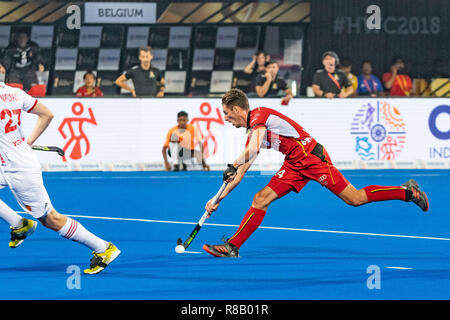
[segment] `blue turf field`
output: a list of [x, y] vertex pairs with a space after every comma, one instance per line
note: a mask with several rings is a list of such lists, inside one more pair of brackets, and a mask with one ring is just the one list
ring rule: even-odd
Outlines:
[[[17, 249], [8, 248], [9, 232], [7, 224], [0, 221], [0, 299], [367, 299], [450, 299], [450, 208], [445, 201], [449, 193], [450, 170], [420, 170], [374, 171], [343, 171], [349, 181], [358, 188], [371, 184], [398, 185], [413, 177], [429, 197], [430, 211], [424, 214], [415, 204], [396, 201], [369, 204], [358, 208], [349, 207], [327, 190], [311, 181], [300, 194], [292, 193], [272, 204], [262, 225], [241, 249], [241, 259], [219, 259], [206, 254], [200, 247], [205, 243], [219, 243], [223, 235], [232, 236], [250, 205], [253, 195], [269, 181], [270, 176], [249, 172], [239, 187], [223, 202], [216, 213], [207, 222], [188, 250], [201, 253], [175, 254], [176, 238], [186, 238], [203, 212], [206, 201], [215, 194], [221, 184], [221, 172], [186, 172], [182, 173], [148, 172], [105, 173], [99, 172], [44, 173], [44, 180], [54, 206], [62, 213], [72, 215], [88, 229], [105, 239], [113, 242], [123, 251], [120, 257], [100, 275], [81, 277], [81, 289], [68, 290], [66, 269], [71, 265], [78, 265], [82, 270], [88, 266], [91, 255], [88, 248], [62, 238], [40, 225], [34, 234]], [[367, 267], [377, 265], [381, 273], [381, 288], [369, 290], [367, 286]], [[0, 197], [14, 209], [21, 210], [8, 190], [0, 191]], [[101, 219], [107, 217], [123, 219]]]

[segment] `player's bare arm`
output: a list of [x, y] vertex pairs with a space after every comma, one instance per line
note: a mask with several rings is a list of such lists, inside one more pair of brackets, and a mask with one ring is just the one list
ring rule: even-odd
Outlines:
[[46, 129], [52, 120], [54, 116], [50, 109], [48, 108], [43, 104], [39, 102], [37, 102], [36, 106], [29, 112], [38, 116], [38, 119], [34, 128], [27, 140], [28, 145], [32, 145]]
[[235, 168], [239, 168], [240, 166], [249, 162], [253, 162], [256, 158], [259, 153], [261, 146], [263, 140], [266, 133], [266, 129], [264, 126], [252, 131], [251, 137], [249, 142], [245, 149], [241, 154], [235, 161], [233, 165]]
[[135, 90], [131, 88], [131, 87], [126, 84], [127, 79], [128, 80], [124, 74], [123, 74], [117, 78], [115, 82], [116, 85], [126, 90], [131, 92], [133, 97], [137, 97], [136, 96]]
[[245, 174], [251, 166], [256, 159], [258, 154], [264, 137], [266, 133], [266, 127], [260, 127], [253, 131], [249, 142], [245, 149], [232, 165], [234, 169], [235, 173], [227, 179], [228, 184], [222, 194], [218, 199], [216, 205], [212, 206], [213, 200], [214, 199], [210, 199], [205, 207], [206, 210], [210, 213], [214, 212], [218, 208], [220, 201], [224, 199], [242, 180]]

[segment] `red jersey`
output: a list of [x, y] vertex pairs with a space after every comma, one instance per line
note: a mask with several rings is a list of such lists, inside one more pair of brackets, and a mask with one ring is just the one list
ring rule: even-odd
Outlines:
[[86, 86], [83, 86], [79, 88], [76, 93], [76, 96], [81, 97], [103, 97], [103, 92], [97, 87], [95, 87], [95, 90], [89, 94], [87, 90]]
[[[409, 96], [412, 88], [412, 83], [411, 78], [407, 75], [402, 74], [397, 74], [390, 90], [390, 96]], [[392, 77], [392, 73], [388, 72], [387, 72], [383, 74], [382, 79], [383, 82], [389, 81]]]
[[[317, 143], [300, 125], [290, 118], [275, 110], [268, 108], [261, 107], [250, 110], [247, 122], [247, 129], [250, 130], [254, 130], [261, 127], [265, 127], [267, 132], [261, 147], [269, 149], [270, 148], [277, 150], [286, 155], [286, 160], [294, 159], [299, 160], [307, 156], [314, 148]], [[249, 143], [252, 131], [249, 132], [246, 145]]]

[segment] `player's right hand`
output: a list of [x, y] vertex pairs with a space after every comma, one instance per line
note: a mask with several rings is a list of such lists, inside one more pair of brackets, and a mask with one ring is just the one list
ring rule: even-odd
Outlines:
[[165, 164], [165, 168], [168, 172], [169, 171], [172, 169], [170, 163], [169, 162], [165, 162], [164, 166]]
[[136, 91], [134, 90], [131, 91], [133, 97], [136, 97]]
[[213, 206], [214, 201], [214, 197], [207, 202], [207, 203], [205, 207], [205, 210], [209, 213], [207, 217], [208, 219], [211, 216], [212, 212], [216, 211], [219, 205], [219, 203], [217, 203], [214, 205]]

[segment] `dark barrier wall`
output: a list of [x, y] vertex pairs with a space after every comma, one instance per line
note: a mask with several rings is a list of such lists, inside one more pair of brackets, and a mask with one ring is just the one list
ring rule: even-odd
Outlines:
[[[305, 85], [311, 85], [312, 77], [315, 70], [321, 67], [321, 54], [328, 50], [335, 50], [341, 58], [346, 56], [351, 58], [353, 62], [353, 73], [359, 74], [361, 60], [368, 59], [372, 61], [375, 74], [380, 76], [388, 70], [392, 57], [401, 56], [406, 60], [409, 73], [412, 77], [431, 77], [438, 73], [449, 73], [450, 40], [450, 0], [338, 0], [334, 1], [324, 0], [313, 0], [311, 4], [311, 24], [308, 35], [309, 40], [308, 55], [305, 65]], [[380, 9], [381, 23], [379, 30], [369, 30], [366, 26], [366, 21], [371, 15], [366, 13], [366, 8], [371, 5], [378, 5]]]

